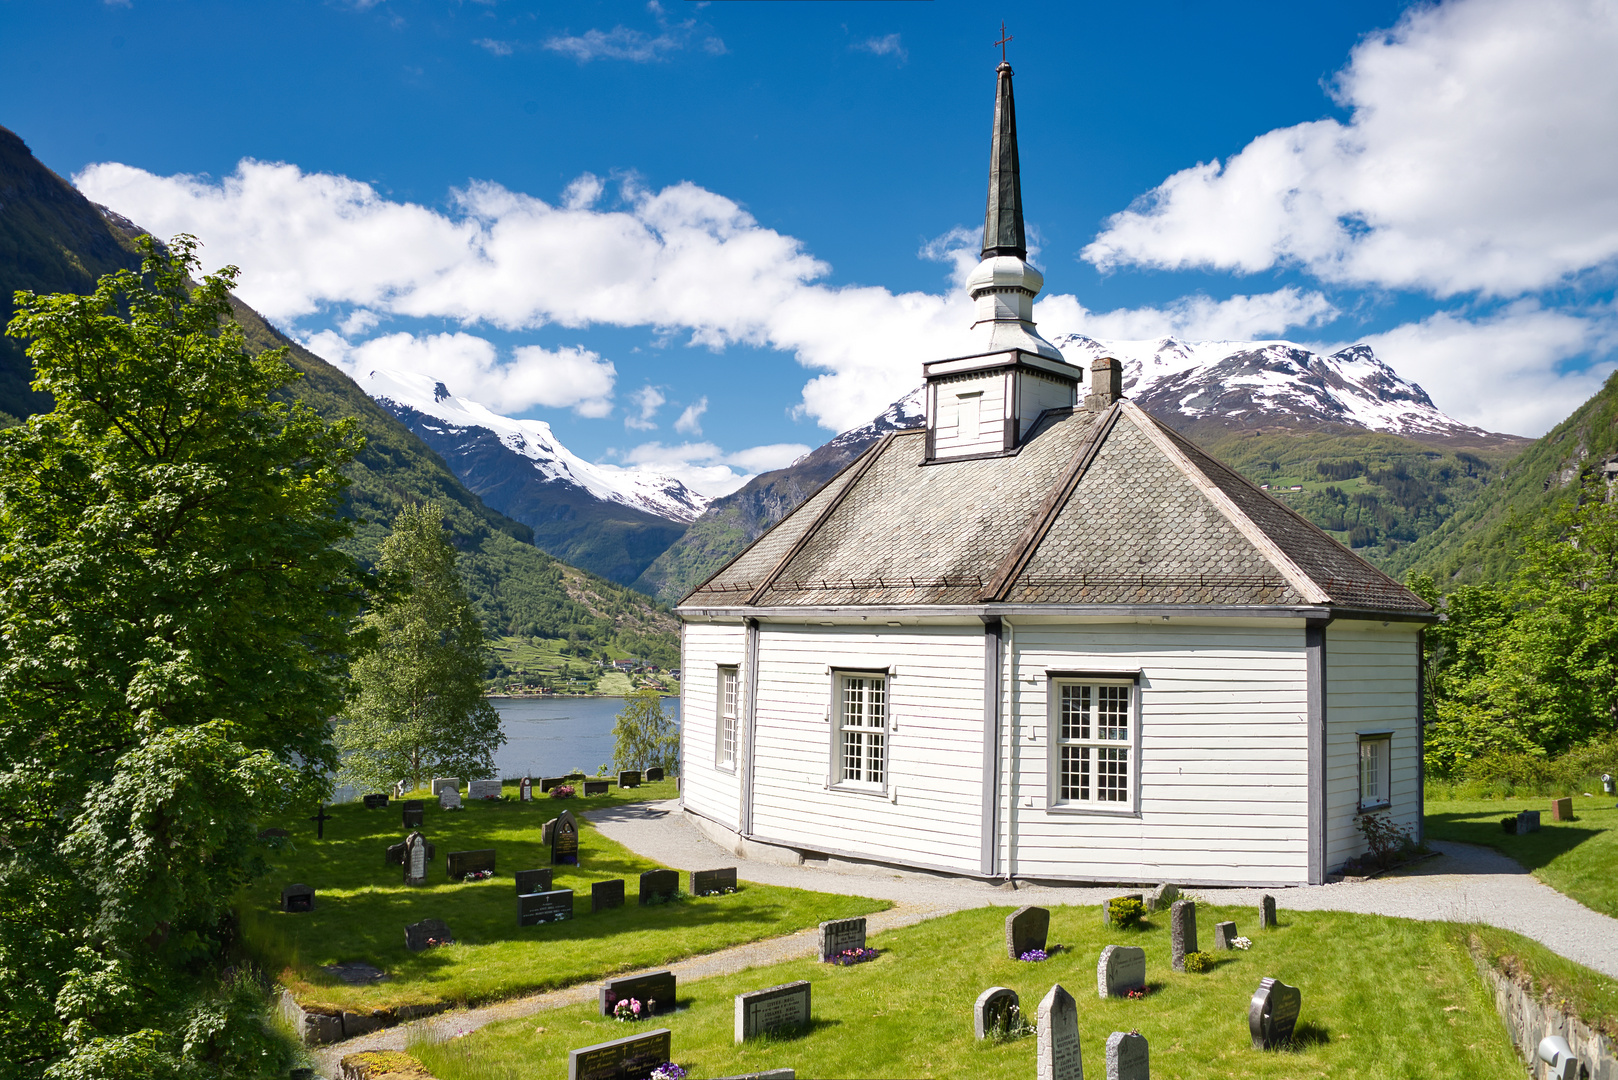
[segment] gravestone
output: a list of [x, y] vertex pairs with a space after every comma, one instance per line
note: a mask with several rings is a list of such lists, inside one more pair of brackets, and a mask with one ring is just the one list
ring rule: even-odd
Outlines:
[[552, 777], [541, 779], [541, 793], [549, 793], [553, 788], [566, 784], [569, 781], [567, 777]]
[[645, 775], [645, 781], [649, 783], [658, 782], [664, 780], [664, 768], [655, 766], [646, 770]]
[[541, 843], [547, 846], [552, 844], [554, 830], [557, 819], [553, 818], [542, 823], [541, 830]]
[[502, 781], [497, 779], [470, 780], [468, 798], [473, 800], [488, 799], [499, 799], [502, 794]]
[[1037, 1025], [1036, 1080], [1083, 1080], [1082, 1056], [1078, 1028], [1078, 1013], [1076, 1000], [1057, 983], [1038, 1006]]
[[804, 1026], [811, 1020], [811, 984], [807, 981], [800, 981], [735, 995], [734, 1041], [739, 1043], [766, 1032]]
[[579, 772], [573, 772], [564, 777], [565, 780], [570, 782], [575, 781], [581, 781], [586, 779], [586, 774]]
[[1180, 900], [1171, 905], [1171, 948], [1172, 966], [1174, 970], [1183, 972], [1185, 954], [1198, 951], [1196, 920], [1196, 906], [1194, 901]]
[[1161, 884], [1146, 894], [1145, 905], [1147, 913], [1151, 913], [1167, 909], [1172, 903], [1180, 898], [1180, 891], [1178, 887], [1172, 884]]
[[486, 871], [494, 872], [496, 865], [496, 850], [491, 848], [447, 853], [446, 865], [447, 875], [452, 880], [461, 881], [468, 873]]
[[1250, 1002], [1249, 1015], [1249, 1027], [1254, 1049], [1266, 1050], [1289, 1043], [1292, 1038], [1301, 1006], [1301, 991], [1272, 978], [1267, 977], [1262, 979]]
[[394, 787], [394, 797], [402, 799], [409, 789], [406, 780], [398, 780]]
[[1098, 996], [1102, 998], [1126, 996], [1129, 992], [1143, 989], [1146, 984], [1146, 960], [1144, 948], [1131, 946], [1109, 945], [1102, 950], [1097, 969]]
[[518, 871], [515, 876], [516, 890], [519, 895], [550, 891], [553, 883], [553, 872], [551, 868]]
[[458, 789], [447, 787], [438, 793], [438, 797], [440, 808], [446, 810], [455, 810], [462, 809], [462, 798]]
[[623, 907], [625, 898], [625, 883], [623, 879], [612, 879], [592, 883], [592, 912]]
[[1541, 812], [1536, 810], [1523, 810], [1517, 816], [1517, 824], [1516, 833], [1521, 834], [1538, 832], [1541, 828]]
[[403, 872], [403, 884], [411, 886], [424, 886], [428, 884], [428, 868], [433, 855], [433, 845], [429, 844], [418, 831], [406, 838], [404, 855], [402, 860]]
[[1269, 894], [1262, 897], [1260, 914], [1261, 920], [1260, 924], [1262, 929], [1276, 928], [1278, 925], [1276, 911], [1276, 905], [1274, 897]]
[[579, 846], [577, 826], [571, 811], [564, 810], [558, 817], [551, 836], [552, 864], [579, 865]]
[[671, 1031], [663, 1028], [569, 1051], [567, 1080], [643, 1080], [658, 1066], [670, 1060], [672, 1052]]
[[639, 903], [644, 905], [674, 898], [678, 891], [679, 876], [677, 871], [666, 869], [659, 869], [644, 872], [640, 875], [639, 888]]
[[421, 828], [424, 824], [424, 800], [405, 800], [402, 805], [402, 825], [406, 828]]
[[1007, 947], [1011, 959], [1019, 959], [1024, 954], [1032, 950], [1045, 950], [1047, 942], [1050, 916], [1048, 909], [1026, 906], [1018, 909], [1007, 917], [1005, 925]]
[[1551, 808], [1552, 820], [1560, 822], [1573, 820], [1572, 798], [1567, 797], [1552, 799]]
[[1110, 898], [1101, 904], [1103, 926], [1112, 926], [1111, 909], [1112, 900], [1132, 900], [1142, 903], [1144, 910], [1150, 910], [1145, 908], [1146, 900], [1145, 895], [1139, 893], [1125, 894]]
[[530, 777], [524, 775], [519, 784], [519, 801], [524, 802], [533, 801], [532, 781]]
[[690, 872], [690, 896], [703, 896], [736, 891], [737, 886], [736, 869], [732, 868]]
[[574, 893], [571, 889], [546, 891], [518, 896], [519, 927], [570, 920], [573, 916]]
[[454, 939], [449, 927], [441, 920], [429, 918], [405, 927], [407, 948], [415, 953], [437, 945], [452, 944]]
[[979, 996], [974, 1007], [974, 1032], [977, 1039], [989, 1038], [995, 1030], [1009, 1027], [1009, 1018], [1012, 1009], [1020, 1009], [1020, 997], [1015, 991], [1004, 987], [991, 987]]
[[828, 921], [819, 924], [819, 959], [824, 962], [845, 951], [864, 948], [866, 942], [867, 924], [864, 916], [848, 919]]
[[1215, 930], [1214, 947], [1216, 951], [1228, 951], [1234, 949], [1234, 941], [1238, 935], [1236, 925], [1233, 921], [1215, 923]]
[[281, 911], [291, 913], [309, 912], [315, 909], [315, 888], [302, 884], [293, 884], [282, 889], [281, 896]]
[[1147, 1040], [1137, 1032], [1114, 1032], [1108, 1037], [1106, 1062], [1107, 1068], [1107, 1080], [1149, 1080], [1149, 1050]]
[[618, 784], [620, 788], [638, 788], [641, 783], [641, 774], [639, 770], [626, 770], [620, 772], [618, 778]]
[[460, 782], [458, 778], [452, 777], [445, 777], [441, 778], [434, 778], [431, 782], [431, 792], [434, 797], [439, 797], [444, 790], [452, 790], [459, 791]]
[[1604, 772], [1601, 777], [1604, 794], [1609, 795], [1613, 795], [1618, 794], [1618, 783], [1612, 775]]
[[608, 794], [610, 789], [610, 782], [606, 780], [585, 780], [583, 784], [583, 796], [588, 797], [600, 796]]
[[260, 831], [258, 835], [258, 839], [279, 839], [290, 838], [291, 834], [289, 830], [271, 827]]
[[[391, 865], [404, 866], [406, 857], [408, 840], [386, 847], [385, 852], [385, 865]], [[430, 863], [435, 858], [435, 845], [430, 842], [426, 842], [425, 853], [425, 860]]]
[[367, 810], [387, 807], [389, 803], [389, 796], [385, 793], [372, 793], [363, 795], [363, 800], [364, 806]]
[[[676, 997], [676, 977], [671, 971], [663, 970], [644, 974], [609, 980], [600, 987], [598, 994], [599, 1014], [605, 1017], [612, 1017], [618, 1001], [632, 999], [640, 1001], [643, 1007], [642, 1016], [674, 1012]], [[651, 1002], [651, 1012], [645, 1012]]]

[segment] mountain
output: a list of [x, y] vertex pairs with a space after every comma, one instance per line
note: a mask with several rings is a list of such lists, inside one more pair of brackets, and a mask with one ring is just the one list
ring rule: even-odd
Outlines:
[[547, 422], [506, 418], [475, 402], [455, 396], [444, 384], [427, 376], [378, 368], [361, 375], [360, 382], [368, 394], [444, 458], [457, 477], [490, 507], [532, 528], [536, 546], [572, 564], [627, 585], [685, 532], [686, 525], [706, 510], [709, 500], [674, 478], [585, 461], [560, 444]]

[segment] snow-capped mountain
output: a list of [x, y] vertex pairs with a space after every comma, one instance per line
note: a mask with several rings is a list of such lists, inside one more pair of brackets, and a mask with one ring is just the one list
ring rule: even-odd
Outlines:
[[[894, 402], [873, 420], [838, 435], [821, 449], [829, 448], [835, 451], [856, 454], [890, 431], [921, 426], [925, 420], [925, 406], [923, 387], [919, 387]], [[820, 453], [819, 448], [810, 454]], [[805, 455], [801, 462], [811, 455]]]
[[1325, 355], [1289, 341], [1187, 342], [1171, 338], [1143, 341], [1098, 340], [1072, 333], [1053, 341], [1069, 362], [1086, 367], [1092, 359], [1109, 355], [1124, 363], [1124, 392], [1139, 405], [1166, 418], [1174, 413], [1191, 420], [1312, 427], [1341, 425], [1410, 436], [1486, 436], [1490, 434], [1455, 420], [1438, 409], [1420, 386], [1404, 380], [1362, 343]]
[[575, 485], [601, 501], [612, 502], [676, 522], [688, 523], [701, 514], [712, 499], [693, 491], [677, 479], [655, 473], [586, 461], [564, 447], [545, 421], [507, 418], [476, 402], [455, 396], [444, 384], [428, 376], [388, 369], [373, 369], [357, 380], [370, 396], [398, 415], [402, 409], [412, 410], [427, 420], [413, 424], [441, 437], [463, 436], [478, 429], [489, 432], [507, 449], [530, 462], [533, 470], [546, 480]]

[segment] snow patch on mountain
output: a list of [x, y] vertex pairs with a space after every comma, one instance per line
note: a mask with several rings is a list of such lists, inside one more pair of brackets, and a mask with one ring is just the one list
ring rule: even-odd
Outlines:
[[839, 449], [848, 446], [862, 447], [875, 441], [890, 431], [919, 427], [925, 423], [925, 408], [924, 387], [918, 387], [893, 403], [881, 414], [871, 421], [842, 433], [830, 442], [831, 447]]
[[509, 450], [531, 460], [534, 469], [547, 478], [574, 484], [598, 498], [680, 522], [690, 522], [700, 515], [712, 499], [688, 488], [681, 480], [651, 471], [590, 462], [568, 450], [555, 436], [549, 424], [540, 420], [510, 418], [495, 413], [480, 403], [457, 397], [431, 376], [390, 369], [373, 369], [359, 378], [360, 385], [377, 401], [413, 410], [442, 423], [447, 434], [474, 428], [490, 430]]

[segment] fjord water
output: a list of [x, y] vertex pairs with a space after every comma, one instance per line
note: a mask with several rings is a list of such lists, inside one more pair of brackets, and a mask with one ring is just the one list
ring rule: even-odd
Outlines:
[[[501, 719], [507, 742], [496, 754], [497, 775], [503, 778], [554, 776], [577, 770], [593, 775], [602, 764], [612, 762], [614, 722], [625, 704], [622, 697], [563, 697], [559, 698], [490, 698]], [[663, 697], [664, 714], [679, 724], [679, 698]]]

